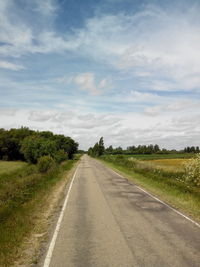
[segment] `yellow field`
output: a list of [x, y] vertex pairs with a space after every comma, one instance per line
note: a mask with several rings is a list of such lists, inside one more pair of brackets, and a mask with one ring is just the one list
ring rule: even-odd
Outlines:
[[21, 168], [25, 166], [27, 163], [19, 161], [0, 161], [0, 174], [5, 173], [9, 173], [16, 170]]
[[137, 160], [134, 158], [129, 158], [129, 160], [132, 160], [136, 162], [138, 167], [143, 168], [148, 167], [146, 168], [157, 169], [161, 169], [167, 171], [177, 172], [178, 171], [182, 171], [184, 167], [184, 163], [188, 162], [189, 159], [164, 159], [148, 160], [140, 161], [142, 160]]
[[149, 165], [149, 167], [160, 169], [171, 171], [182, 171], [183, 169], [183, 165], [189, 160], [187, 159], [160, 159], [158, 160], [153, 160], [143, 161], [143, 163]]

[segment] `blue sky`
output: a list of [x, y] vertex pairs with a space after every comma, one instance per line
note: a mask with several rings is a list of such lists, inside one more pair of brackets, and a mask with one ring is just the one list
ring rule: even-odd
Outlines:
[[188, 145], [199, 145], [200, 117], [200, 2], [196, 0], [163, 1], [153, 0], [90, 0], [85, 1], [77, 0], [9, 0], [0, 2], [0, 119], [1, 127], [6, 128], [25, 126], [40, 130], [49, 130], [71, 136], [80, 143], [80, 148], [86, 149], [97, 141], [103, 135], [106, 145], [121, 146], [156, 143], [162, 147], [173, 148], [183, 148]]

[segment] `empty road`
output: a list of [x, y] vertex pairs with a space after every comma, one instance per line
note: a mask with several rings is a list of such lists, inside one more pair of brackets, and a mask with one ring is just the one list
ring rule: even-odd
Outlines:
[[135, 267], [140, 266], [161, 267], [170, 266], [175, 267], [196, 266], [200, 267], [200, 228], [185, 218], [176, 213], [168, 207], [154, 199], [141, 190], [125, 178], [120, 177], [107, 167], [100, 162], [84, 155], [79, 165], [68, 197], [68, 201], [64, 212], [61, 224], [54, 247], [43, 265], [53, 267], [127, 267], [131, 266]]

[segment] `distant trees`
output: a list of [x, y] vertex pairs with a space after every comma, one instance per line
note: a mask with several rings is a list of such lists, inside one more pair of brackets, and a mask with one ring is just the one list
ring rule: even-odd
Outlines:
[[103, 137], [101, 137], [99, 141], [100, 142], [97, 142], [94, 146], [89, 148], [88, 153], [90, 155], [96, 157], [98, 157], [104, 154], [105, 149], [104, 144]]
[[189, 147], [189, 146], [185, 148], [184, 147], [184, 152], [187, 153], [199, 153], [200, 151], [199, 146], [194, 147], [194, 146]]
[[156, 143], [155, 145], [151, 144], [149, 145], [139, 145], [136, 147], [137, 146], [133, 146], [127, 147], [127, 151], [126, 149], [127, 154], [133, 154], [135, 153], [140, 154], [150, 154], [159, 152], [160, 150], [159, 146]]
[[129, 155], [134, 154], [165, 154], [186, 153], [200, 153], [200, 149], [199, 146], [194, 147], [196, 146], [187, 147], [183, 150], [175, 150], [177, 149], [170, 150], [163, 148], [161, 149], [158, 144], [142, 145], [134, 146], [136, 145], [129, 146], [125, 149], [124, 150], [121, 146], [115, 148], [114, 149], [112, 145], [108, 146], [110, 147], [104, 148], [103, 137], [101, 137], [99, 141], [93, 146], [95, 147], [90, 147], [88, 151], [88, 154], [92, 156], [97, 156], [97, 157], [103, 154], [109, 154], [114, 155], [125, 154]]
[[145, 154], [160, 153], [161, 151], [158, 145], [154, 145], [150, 144], [152, 145], [146, 145], [130, 146], [126, 148], [128, 149], [123, 150], [120, 146], [116, 148], [114, 148], [111, 146], [105, 149], [105, 153], [108, 154]]
[[168, 150], [164, 148], [161, 149], [157, 144], [154, 145], [152, 144], [148, 145], [142, 145], [134, 146], [136, 145], [130, 146], [129, 145], [126, 149], [122, 149], [121, 147], [112, 148], [114, 147], [110, 146], [109, 147], [105, 149], [105, 153], [108, 154], [114, 154], [112, 155], [119, 154], [155, 154], [153, 153], [162, 154], [167, 154], [172, 153], [170, 154], [179, 153], [184, 153], [182, 152], [189, 153], [200, 153], [200, 150], [198, 146], [194, 147], [195, 146], [187, 147], [183, 150], [178, 150], [172, 149], [174, 150]]
[[48, 156], [52, 157], [55, 161], [60, 162], [63, 160], [68, 158], [71, 159], [73, 158], [73, 154], [77, 152], [78, 147], [78, 143], [76, 143], [73, 139], [69, 137], [65, 137], [64, 135], [56, 135], [49, 131], [41, 131], [43, 132], [34, 131], [24, 127], [18, 129], [12, 129], [8, 130], [0, 129], [0, 159], [7, 160], [25, 160], [31, 163], [37, 163], [38, 159], [44, 156]]

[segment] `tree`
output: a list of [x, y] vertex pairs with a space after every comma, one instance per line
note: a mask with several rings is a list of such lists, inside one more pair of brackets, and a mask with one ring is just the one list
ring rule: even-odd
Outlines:
[[69, 159], [72, 159], [74, 154], [77, 152], [78, 148], [78, 143], [76, 143], [73, 139], [69, 137], [65, 137], [64, 135], [54, 135], [53, 139], [56, 143], [57, 145], [57, 149], [63, 149], [67, 154]]
[[108, 154], [112, 154], [113, 152], [113, 148], [111, 144], [109, 147], [105, 149], [105, 152]]
[[99, 141], [100, 142], [98, 142], [93, 146], [95, 147], [90, 147], [88, 151], [88, 154], [91, 156], [98, 157], [104, 154], [105, 149], [104, 144], [103, 137], [101, 137]]
[[56, 147], [56, 142], [36, 135], [33, 136], [29, 136], [24, 139], [22, 143], [21, 151], [24, 155], [25, 159], [30, 163], [37, 163], [38, 159], [43, 156], [50, 156], [53, 158], [55, 155], [57, 150]]
[[98, 156], [100, 156], [104, 154], [105, 149], [104, 144], [103, 137], [101, 137], [99, 141], [99, 142], [98, 146], [99, 144], [98, 151]]
[[13, 129], [7, 130], [1, 129], [0, 132], [0, 159], [9, 160], [24, 160], [24, 157], [20, 150], [21, 148], [22, 141], [23, 141], [25, 137], [29, 136], [34, 132], [25, 127], [21, 127], [20, 129]]

